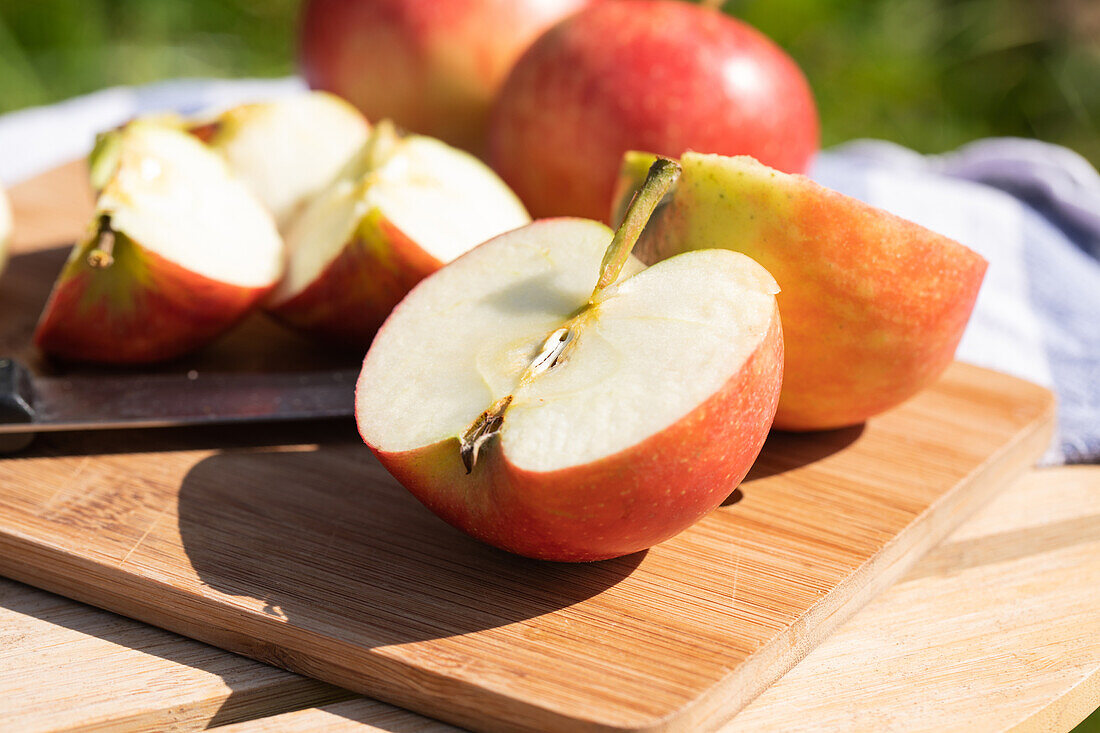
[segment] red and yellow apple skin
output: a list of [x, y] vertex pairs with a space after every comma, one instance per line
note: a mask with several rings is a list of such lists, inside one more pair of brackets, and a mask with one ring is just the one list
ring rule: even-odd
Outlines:
[[743, 365], [718, 392], [673, 424], [636, 445], [592, 463], [549, 472], [527, 471], [510, 463], [498, 439], [487, 447], [468, 476], [461, 460], [458, 438], [449, 439], [415, 450], [389, 453], [370, 447], [385, 467], [428, 508], [452, 525], [478, 539], [502, 549], [536, 559], [578, 562], [606, 559], [644, 550], [676, 535], [716, 508], [743, 479], [763, 446], [778, 403], [783, 367], [783, 337], [777, 309], [764, 338]]
[[[763, 265], [777, 280], [786, 347], [784, 382], [774, 427], [789, 430], [831, 429], [856, 424], [897, 405], [934, 381], [951, 361], [973, 308], [988, 263], [979, 255], [961, 244], [906, 220], [819, 185], [805, 177], [773, 171], [748, 158], [687, 154], [682, 160], [683, 174], [673, 195], [655, 212], [634, 251], [643, 262], [652, 263], [689, 249], [722, 248], [742, 252]], [[623, 209], [655, 156], [630, 154], [625, 158], [613, 210]]]
[[818, 145], [818, 119], [812, 93], [798, 66], [780, 48], [754, 29], [711, 8], [669, 0], [635, 0], [594, 5], [574, 15], [540, 37], [517, 62], [496, 100], [490, 122], [488, 160], [536, 218], [565, 215], [604, 220], [622, 155], [629, 150], [645, 150], [672, 157], [689, 150], [728, 154], [749, 154], [783, 171], [804, 172]]
[[239, 287], [198, 274], [170, 261], [115, 232], [113, 262], [109, 267], [92, 267], [87, 258], [95, 246], [95, 236], [81, 247], [76, 247], [55, 284], [37, 326], [33, 341], [42, 352], [63, 360], [125, 365], [152, 363], [173, 359], [208, 343], [240, 321], [273, 287]]
[[478, 154], [484, 145], [486, 119], [493, 96], [516, 59], [541, 32], [555, 22], [585, 5], [589, 0], [308, 0], [303, 7], [300, 38], [301, 69], [311, 87], [336, 93], [353, 103], [371, 120], [390, 118], [407, 129], [435, 137]]
[[368, 348], [375, 334], [393, 309], [415, 285], [444, 264], [413, 241], [376, 209], [363, 219], [353, 236], [337, 256], [309, 286], [286, 301], [268, 307], [268, 312], [278, 320], [292, 327], [361, 353]]

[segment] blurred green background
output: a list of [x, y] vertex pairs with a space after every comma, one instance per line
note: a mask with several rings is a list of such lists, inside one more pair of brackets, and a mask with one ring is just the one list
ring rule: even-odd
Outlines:
[[[1033, 137], [1066, 145], [1100, 165], [1100, 0], [729, 0], [726, 10], [763, 30], [793, 55], [809, 77], [820, 107], [825, 146], [856, 137], [881, 137], [927, 152], [944, 151], [981, 136], [1006, 135]], [[0, 5], [0, 112], [54, 101], [108, 86], [187, 76], [275, 76], [293, 73], [297, 0], [4, 0]]]

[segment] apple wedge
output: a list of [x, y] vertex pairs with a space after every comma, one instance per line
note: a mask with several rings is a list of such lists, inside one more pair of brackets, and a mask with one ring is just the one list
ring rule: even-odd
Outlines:
[[223, 113], [213, 121], [193, 129], [193, 133], [205, 141], [225, 158], [233, 172], [247, 184], [274, 217], [281, 230], [300, 212], [307, 202], [331, 182], [366, 141], [370, 129], [366, 119], [352, 106], [338, 97], [324, 92], [311, 92], [267, 102], [241, 105]]
[[772, 276], [746, 256], [720, 250], [688, 253], [646, 269], [631, 265], [627, 253], [661, 191], [650, 189], [615, 236], [604, 224], [582, 219], [546, 219], [491, 239], [418, 284], [387, 320], [365, 358], [357, 389], [356, 414], [361, 436], [387, 469], [423, 503], [446, 521], [489, 544], [533, 558], [569, 561], [597, 560], [639, 551], [675, 535], [715, 508], [740, 482], [760, 451], [776, 408], [782, 375], [782, 337]]
[[63, 359], [122, 364], [146, 363], [173, 358], [207, 343], [237, 322], [272, 289], [282, 273], [283, 249], [273, 220], [247, 188], [231, 175], [224, 161], [195, 138], [179, 129], [150, 122], [138, 121], [101, 136], [90, 158], [93, 186], [99, 190], [94, 217], [85, 238], [77, 243], [57, 280], [36, 329], [35, 342], [43, 352]]
[[6, 264], [8, 256], [8, 251], [13, 229], [13, 220], [10, 205], [6, 194], [2, 186], [0, 186], [0, 272], [2, 272]]
[[[780, 173], [749, 158], [685, 153], [682, 159], [683, 176], [641, 236], [636, 254], [648, 264], [696, 248], [721, 247], [744, 253], [763, 265], [778, 280], [786, 350], [785, 376], [775, 427], [792, 430], [828, 429], [857, 424], [904, 401], [936, 379], [950, 362], [971, 314], [988, 263], [967, 247], [908, 221], [821, 186], [805, 177]], [[632, 152], [625, 158], [613, 209], [621, 210], [642, 180], [654, 156]]]
[[268, 300], [267, 308], [277, 319], [304, 332], [358, 350], [365, 350], [391, 310], [417, 282], [459, 255], [495, 235], [526, 224], [531, 220], [516, 196], [489, 168], [471, 155], [427, 136], [400, 136], [389, 121], [382, 121], [373, 129], [366, 144], [335, 182], [317, 197], [285, 231], [289, 257], [286, 275]]

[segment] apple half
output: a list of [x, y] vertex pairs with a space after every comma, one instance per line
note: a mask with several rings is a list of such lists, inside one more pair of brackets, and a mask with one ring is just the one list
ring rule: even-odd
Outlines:
[[266, 304], [270, 313], [282, 322], [304, 332], [350, 348], [364, 351], [388, 314], [414, 285], [449, 261], [495, 235], [527, 224], [531, 220], [516, 195], [486, 166], [471, 155], [427, 136], [401, 136], [385, 119], [374, 127], [365, 145], [334, 183], [324, 190], [284, 232], [289, 254], [286, 274]]
[[224, 161], [195, 138], [180, 129], [148, 121], [138, 121], [101, 136], [90, 158], [93, 186], [99, 190], [94, 215], [86, 237], [76, 245], [56, 282], [37, 327], [34, 341], [43, 352], [63, 359], [118, 364], [146, 363], [170, 359], [204, 345], [236, 323], [272, 289], [283, 271], [283, 246], [272, 218], [245, 186], [231, 175]]
[[192, 131], [226, 159], [232, 171], [247, 184], [274, 217], [281, 230], [303, 209], [307, 202], [329, 184], [363, 145], [369, 133], [369, 125], [360, 112], [339, 97], [325, 92], [311, 92], [286, 97], [268, 102], [239, 105], [224, 112], [212, 122], [195, 127]]
[[545, 219], [490, 240], [427, 278], [404, 299], [383, 326], [365, 359], [357, 387], [356, 412], [360, 435], [386, 468], [424, 504], [449, 523], [490, 544], [528, 557], [567, 561], [598, 560], [640, 551], [675, 535], [715, 508], [741, 481], [762, 447], [776, 408], [782, 375], [783, 343], [773, 278], [750, 258], [723, 250], [691, 252], [646, 269], [626, 257], [639, 227], [637, 216], [615, 235], [602, 223], [579, 219]]
[[[954, 241], [901, 218], [814, 183], [806, 177], [781, 173], [750, 158], [684, 153], [682, 177], [641, 236], [636, 254], [650, 264], [692, 249], [718, 247], [745, 253], [765, 267], [778, 280], [786, 349], [785, 377], [775, 427], [792, 430], [828, 429], [857, 424], [900, 403], [934, 381], [950, 363], [971, 314], [988, 263], [980, 255]], [[629, 152], [624, 160], [612, 216], [623, 208], [643, 180], [654, 155]]]
[[13, 219], [10, 204], [6, 194], [2, 186], [0, 186], [0, 272], [2, 272], [7, 262], [9, 248], [13, 230]]

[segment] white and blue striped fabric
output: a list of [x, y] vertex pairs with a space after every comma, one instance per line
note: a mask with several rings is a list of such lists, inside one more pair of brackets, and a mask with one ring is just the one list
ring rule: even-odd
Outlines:
[[[971, 323], [958, 350], [958, 359], [1014, 374], [1053, 389], [1058, 397], [1058, 434], [1043, 463], [1100, 462], [1100, 177], [1088, 162], [1069, 150], [1032, 140], [994, 139], [978, 141], [947, 155], [925, 156], [883, 141], [856, 141], [820, 153], [810, 174], [825, 185], [912, 220], [963, 243], [982, 254], [990, 264]], [[18, 111], [0, 117], [0, 180], [10, 185], [88, 152], [95, 134], [140, 114], [173, 110], [186, 114], [296, 92], [303, 88], [300, 79], [269, 80], [180, 80], [133, 88], [113, 88], [46, 107]]]

